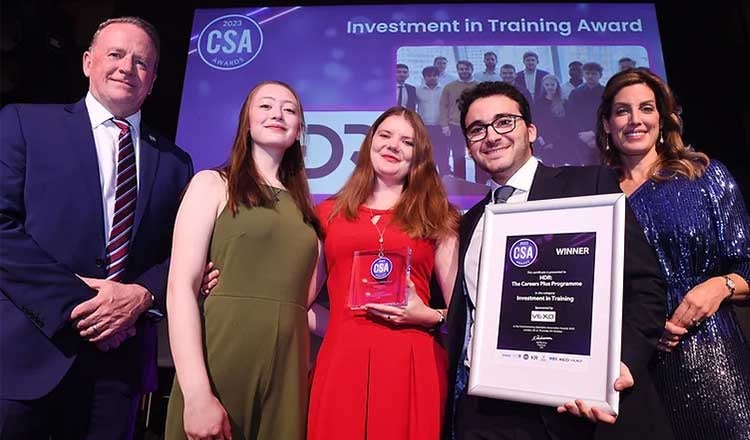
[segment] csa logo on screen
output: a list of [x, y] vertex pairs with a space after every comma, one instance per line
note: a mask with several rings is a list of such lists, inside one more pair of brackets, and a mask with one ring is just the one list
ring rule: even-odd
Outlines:
[[198, 52], [202, 60], [211, 67], [222, 70], [234, 70], [247, 65], [256, 57], [262, 48], [263, 36], [260, 26], [253, 20], [243, 15], [231, 14], [216, 18], [203, 28], [198, 38]]
[[536, 260], [538, 252], [537, 245], [530, 239], [523, 238], [518, 240], [510, 247], [509, 254], [509, 258], [514, 265], [518, 267], [526, 267], [531, 265]]

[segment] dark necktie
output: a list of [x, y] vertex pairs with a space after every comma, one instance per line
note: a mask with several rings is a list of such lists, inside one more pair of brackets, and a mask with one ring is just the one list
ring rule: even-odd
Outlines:
[[508, 185], [504, 185], [494, 190], [493, 199], [494, 203], [506, 203], [515, 190], [515, 188]]
[[403, 91], [404, 87], [401, 83], [398, 87], [399, 91], [398, 89], [397, 105], [402, 106], [403, 98]]
[[137, 178], [135, 153], [129, 124], [126, 120], [111, 119], [119, 129], [116, 176], [115, 204], [111, 230], [106, 250], [108, 259], [108, 280], [121, 281], [126, 267], [134, 221], [137, 191]]

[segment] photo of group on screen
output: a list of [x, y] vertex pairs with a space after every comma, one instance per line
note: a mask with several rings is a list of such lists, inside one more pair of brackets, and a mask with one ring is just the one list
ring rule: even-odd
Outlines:
[[639, 46], [427, 46], [423, 47], [400, 47], [397, 53], [395, 103], [417, 111], [427, 127], [433, 145], [435, 162], [446, 184], [454, 179], [484, 185], [489, 177], [466, 161], [466, 144], [461, 131], [456, 100], [465, 89], [484, 81], [504, 81], [512, 84], [522, 92], [531, 105], [533, 123], [537, 126], [539, 137], [534, 144], [534, 155], [544, 163], [553, 166], [599, 164], [599, 159], [595, 144], [596, 111], [606, 81], [617, 72], [634, 67], [649, 67], [646, 49]]

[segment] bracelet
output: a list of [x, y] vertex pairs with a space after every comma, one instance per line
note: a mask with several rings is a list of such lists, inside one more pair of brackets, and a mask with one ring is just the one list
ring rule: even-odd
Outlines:
[[445, 316], [443, 312], [439, 309], [433, 309], [439, 314], [440, 318], [439, 321], [433, 326], [436, 328], [437, 328], [441, 326], [445, 321]]

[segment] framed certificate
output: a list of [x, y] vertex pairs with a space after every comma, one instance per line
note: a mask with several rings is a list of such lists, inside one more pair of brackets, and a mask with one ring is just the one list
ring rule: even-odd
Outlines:
[[486, 206], [480, 265], [468, 394], [552, 406], [577, 399], [614, 415], [618, 413], [619, 395], [612, 386], [620, 371], [625, 209], [625, 197], [622, 193], [525, 202], [521, 204], [496, 204]]

